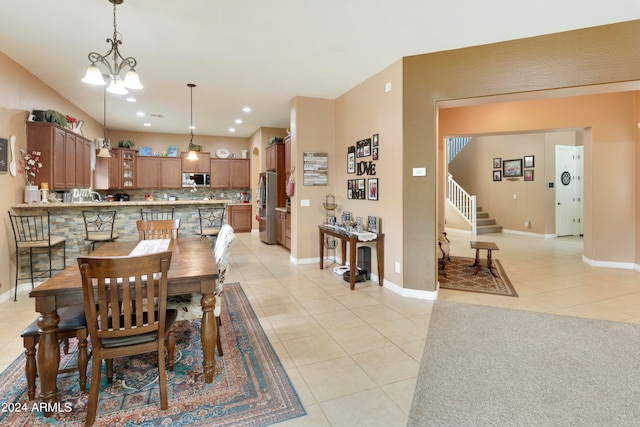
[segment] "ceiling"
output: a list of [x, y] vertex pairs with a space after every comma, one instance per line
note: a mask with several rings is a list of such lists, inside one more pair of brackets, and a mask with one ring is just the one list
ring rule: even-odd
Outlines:
[[[166, 0], [125, 0], [117, 9], [117, 28], [122, 38], [121, 54], [138, 60], [137, 70], [145, 89], [129, 92], [138, 100], [135, 104], [125, 101], [126, 96], [107, 94], [107, 126], [111, 129], [150, 132], [187, 134], [190, 120], [190, 93], [186, 83], [193, 83], [193, 120], [196, 134], [247, 137], [260, 127], [289, 127], [289, 101], [296, 96], [334, 99], [404, 56], [427, 53], [631, 20], [640, 18], [640, 3], [636, 0], [527, 0], [451, 0], [444, 2], [429, 0], [326, 0], [321, 2], [305, 0], [237, 0], [233, 1], [205, 0], [170, 1]], [[3, 12], [0, 16], [0, 50], [99, 122], [103, 122], [103, 88], [82, 83], [90, 52], [106, 53], [109, 47], [105, 40], [113, 35], [113, 6], [108, 0], [0, 1]], [[250, 113], [242, 112], [244, 106], [252, 107]], [[44, 104], [33, 108], [47, 109]]]

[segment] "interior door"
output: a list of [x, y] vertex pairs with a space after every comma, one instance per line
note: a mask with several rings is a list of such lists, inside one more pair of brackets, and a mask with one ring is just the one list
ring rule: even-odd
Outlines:
[[556, 162], [555, 171], [556, 177], [555, 181], [556, 209], [556, 232], [557, 236], [568, 236], [577, 234], [576, 232], [577, 192], [576, 147], [557, 145], [555, 149]]

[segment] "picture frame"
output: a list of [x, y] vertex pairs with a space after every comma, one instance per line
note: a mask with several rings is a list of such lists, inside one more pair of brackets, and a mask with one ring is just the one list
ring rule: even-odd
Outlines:
[[347, 153], [347, 174], [351, 174], [355, 173], [355, 151]]
[[502, 159], [500, 158], [493, 158], [493, 168], [496, 169], [501, 169], [502, 167]]
[[527, 155], [529, 156], [524, 156], [524, 168], [533, 168], [534, 166], [534, 156], [532, 155]]
[[377, 201], [379, 198], [379, 193], [378, 178], [369, 178], [367, 181], [367, 196], [368, 200], [373, 200]]
[[371, 139], [365, 139], [367, 140], [363, 140], [363, 156], [361, 157], [367, 157], [371, 155]]
[[527, 169], [529, 170], [524, 170], [524, 181], [533, 181], [534, 179], [534, 170], [532, 169]]
[[374, 134], [372, 138], [372, 146], [374, 147], [378, 147], [379, 141], [379, 134]]
[[372, 160], [377, 161], [379, 157], [378, 156], [378, 147], [373, 147], [372, 150]]
[[8, 171], [8, 167], [9, 161], [8, 154], [9, 148], [8, 143], [8, 139], [2, 138], [0, 138], [0, 173], [7, 173]]
[[151, 147], [140, 147], [138, 154], [140, 156], [152, 156], [152, 151]]
[[523, 169], [522, 167], [523, 163], [522, 159], [513, 159], [511, 160], [505, 160], [502, 162], [503, 168], [503, 175], [505, 178], [510, 177], [521, 177], [523, 174]]
[[501, 171], [499, 170], [494, 170], [493, 173], [493, 181], [495, 182], [500, 181], [502, 180]]
[[177, 157], [178, 155], [178, 147], [176, 146], [169, 146], [167, 152], [167, 156], [170, 157]]

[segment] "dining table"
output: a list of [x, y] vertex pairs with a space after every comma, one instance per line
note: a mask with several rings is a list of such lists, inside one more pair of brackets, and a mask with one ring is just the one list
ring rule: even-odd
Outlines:
[[[172, 252], [171, 264], [168, 273], [168, 296], [192, 293], [201, 293], [202, 318], [201, 337], [203, 352], [203, 369], [206, 383], [214, 382], [215, 358], [214, 352], [218, 331], [217, 323], [214, 316], [215, 298], [214, 292], [218, 272], [215, 260], [209, 240], [204, 238], [180, 238], [169, 240], [167, 249]], [[37, 322], [40, 334], [36, 360], [40, 384], [40, 399], [48, 403], [47, 407], [53, 407], [58, 400], [57, 391], [57, 376], [60, 358], [57, 331], [59, 320], [57, 310], [63, 307], [83, 304], [82, 280], [78, 264], [74, 263], [58, 274], [50, 278], [30, 292], [30, 297], [35, 299], [35, 310], [40, 314]], [[112, 257], [119, 256], [128, 256], [133, 253], [140, 253], [139, 243], [151, 241], [116, 241], [103, 244], [88, 256]]]

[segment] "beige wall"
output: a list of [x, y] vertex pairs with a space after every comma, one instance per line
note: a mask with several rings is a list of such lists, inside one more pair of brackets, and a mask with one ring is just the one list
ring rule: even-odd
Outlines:
[[[640, 20], [624, 23], [436, 53], [403, 58], [403, 211], [404, 286], [418, 290], [435, 291], [437, 275], [435, 250], [438, 200], [442, 200], [444, 176], [429, 172], [444, 171], [444, 158], [438, 148], [436, 117], [438, 101], [467, 99], [502, 94], [510, 94], [629, 81], [640, 80], [640, 46], [637, 42], [637, 35], [640, 31]], [[612, 256], [608, 226], [595, 226], [602, 224], [611, 224], [611, 217], [593, 208], [592, 201], [585, 201], [585, 222], [594, 226], [585, 237], [585, 254], [591, 255], [592, 259], [608, 259]], [[632, 163], [636, 156], [619, 138], [593, 147], [593, 153], [585, 143], [585, 157], [601, 160], [608, 167], [614, 164], [622, 170], [627, 181], [622, 186], [634, 185], [637, 179]], [[629, 240], [636, 236], [635, 191], [631, 201], [619, 201], [613, 209], [629, 220], [616, 223], [615, 228], [626, 229], [624, 246], [634, 251], [636, 243], [629, 248]], [[600, 182], [585, 182], [585, 192], [590, 191], [595, 195], [603, 195], [605, 201], [612, 199], [605, 191], [621, 181], [609, 174]], [[427, 167], [427, 176], [424, 181], [413, 178], [410, 171], [415, 167]], [[614, 152], [622, 146], [623, 155]], [[628, 134], [628, 127], [620, 132]], [[593, 140], [598, 139], [594, 129]], [[543, 110], [535, 114], [547, 114]]]
[[[19, 170], [19, 148], [26, 148], [26, 127], [25, 122], [29, 113], [34, 109], [39, 110], [53, 109], [85, 121], [82, 131], [84, 136], [90, 139], [98, 137], [102, 134], [102, 125], [91, 118], [4, 54], [0, 52], [0, 110], [0, 137], [7, 139], [14, 134], [16, 138], [16, 161]], [[25, 182], [23, 175], [19, 174], [15, 177], [8, 174], [0, 174], [0, 188], [2, 188], [0, 199], [1, 226], [0, 231], [1, 242], [0, 247], [0, 294], [6, 293], [13, 284], [15, 276], [15, 247], [9, 219], [7, 212], [14, 205], [22, 202]]]
[[[635, 183], [638, 172], [635, 161], [638, 129], [636, 125], [635, 114], [638, 92], [624, 92], [504, 103], [443, 109], [439, 113], [439, 129], [442, 143], [442, 135], [463, 134], [488, 134], [502, 132], [528, 132], [536, 130], [577, 128], [589, 130], [589, 137], [585, 143], [585, 181], [584, 254], [590, 260], [626, 262], [637, 262], [635, 230], [637, 226], [635, 205], [638, 195]], [[486, 208], [501, 218], [506, 217], [504, 212], [513, 208], [521, 212], [517, 217], [504, 223], [505, 228], [526, 231], [523, 226], [526, 214], [533, 211], [533, 203], [540, 203], [547, 207], [542, 220], [547, 226], [540, 230], [538, 220], [532, 219], [535, 232], [550, 234], [555, 232], [554, 210], [548, 206], [555, 200], [554, 190], [539, 188], [543, 182], [536, 179], [532, 182], [516, 182], [484, 183], [490, 188], [504, 188], [506, 183], [513, 191], [499, 192], [500, 202], [490, 202]], [[553, 181], [555, 156], [551, 147], [557, 143], [568, 145], [581, 145], [582, 140], [568, 141], [556, 133], [549, 133], [544, 137], [547, 142], [547, 158], [536, 156], [536, 175], [540, 171], [544, 173], [545, 182]], [[532, 143], [525, 149], [532, 152], [525, 153], [519, 145], [532, 136], [509, 136], [491, 138], [495, 140], [503, 139], [506, 146], [499, 149], [508, 154], [499, 156], [500, 151], [490, 151], [482, 161], [488, 165], [487, 157], [517, 158], [527, 154], [534, 154], [543, 147]], [[527, 187], [546, 194], [546, 199], [527, 198], [514, 200], [509, 198], [513, 193], [528, 194]], [[478, 169], [469, 169], [478, 172], [476, 179], [489, 178]], [[520, 142], [510, 150], [506, 151], [511, 140]], [[538, 159], [543, 160], [540, 170]]]

